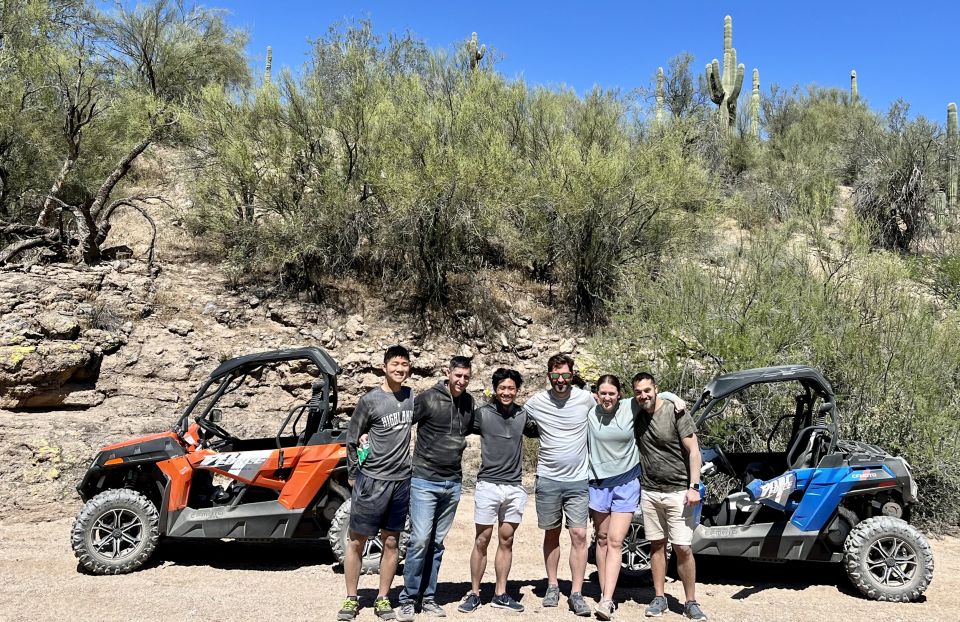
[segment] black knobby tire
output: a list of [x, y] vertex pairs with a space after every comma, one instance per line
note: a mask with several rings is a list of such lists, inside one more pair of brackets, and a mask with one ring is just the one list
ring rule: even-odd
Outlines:
[[153, 503], [141, 493], [128, 489], [111, 489], [100, 493], [87, 502], [78, 515], [71, 530], [71, 545], [80, 565], [89, 572], [100, 575], [128, 573], [141, 567], [151, 556], [159, 539], [159, 513]]
[[921, 532], [904, 520], [886, 516], [864, 519], [852, 529], [844, 544], [844, 566], [849, 579], [858, 590], [870, 599], [885, 601], [906, 602], [917, 600], [928, 587], [933, 575], [934, 564], [932, 552], [928, 542]]
[[[349, 525], [351, 505], [351, 500], [347, 498], [336, 511], [328, 531], [328, 540], [332, 550], [339, 562], [343, 564], [346, 555], [349, 532]], [[364, 549], [361, 566], [361, 574], [366, 575], [379, 573], [380, 564], [383, 546], [380, 536], [367, 539]], [[406, 528], [399, 538], [399, 564], [404, 559], [409, 537], [409, 517]]]

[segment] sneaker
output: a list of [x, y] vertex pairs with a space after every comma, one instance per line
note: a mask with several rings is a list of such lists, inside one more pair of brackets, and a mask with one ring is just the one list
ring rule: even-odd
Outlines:
[[655, 596], [654, 598], [646, 608], [643, 614], [647, 617], [660, 617], [666, 610], [667, 612], [669, 608], [667, 600], [664, 596]]
[[601, 620], [611, 620], [615, 609], [615, 606], [612, 600], [601, 600], [595, 608], [596, 617]]
[[421, 605], [421, 612], [430, 615], [437, 617], [446, 617], [446, 613], [442, 607], [432, 600], [424, 600]]
[[551, 584], [547, 589], [542, 602], [542, 607], [558, 607], [560, 595], [559, 587]]
[[[393, 620], [397, 618], [397, 615], [387, 598], [377, 598], [374, 604], [374, 612], [377, 617], [384, 620]], [[412, 620], [412, 617], [407, 620]]]
[[457, 608], [459, 612], [466, 613], [472, 612], [479, 608], [482, 603], [478, 594], [470, 592], [460, 604]]
[[401, 603], [397, 612], [397, 620], [400, 622], [412, 622], [415, 618], [415, 608], [414, 603], [410, 602], [408, 603]]
[[578, 616], [591, 616], [591, 611], [580, 592], [572, 592], [568, 599], [568, 603], [571, 610]]
[[519, 613], [524, 611], [524, 606], [515, 600], [509, 595], [509, 594], [505, 593], [500, 595], [495, 595], [491, 601], [491, 607], [505, 609]]
[[686, 601], [684, 608], [684, 615], [691, 620], [699, 620], [703, 621], [708, 619], [706, 615], [702, 610], [698, 602], [696, 601]]
[[359, 603], [357, 599], [353, 598], [346, 598], [344, 601], [340, 610], [337, 615], [337, 621], [350, 621], [357, 617], [359, 610]]

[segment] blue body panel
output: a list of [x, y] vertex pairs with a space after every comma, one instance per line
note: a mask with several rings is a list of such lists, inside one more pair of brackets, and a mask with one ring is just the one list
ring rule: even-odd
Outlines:
[[[854, 485], [869, 481], [878, 483], [896, 478], [889, 468], [881, 464], [848, 466], [831, 468], [801, 469], [791, 470], [777, 478], [767, 481], [753, 480], [747, 487], [747, 491], [753, 499], [770, 507], [792, 512], [790, 521], [801, 531], [819, 532], [834, 514], [842, 499]], [[782, 485], [785, 481], [792, 485], [795, 476], [795, 489], [803, 492], [801, 501], [776, 499], [770, 493], [772, 482]]]

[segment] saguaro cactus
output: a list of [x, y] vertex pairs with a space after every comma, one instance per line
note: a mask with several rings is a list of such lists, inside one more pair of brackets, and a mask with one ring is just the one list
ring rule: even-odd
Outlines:
[[948, 209], [953, 217], [957, 208], [958, 180], [957, 173], [958, 125], [957, 108], [956, 103], [950, 102], [947, 108], [947, 160], [948, 164], [947, 177], [947, 199]]
[[851, 103], [856, 103], [858, 100], [857, 74], [855, 70], [851, 70], [850, 75], [850, 97]]
[[485, 44], [478, 46], [478, 36], [476, 32], [473, 32], [470, 40], [467, 45], [468, 56], [471, 69], [476, 69], [485, 53], [486, 48]]
[[737, 100], [739, 96], [744, 76], [745, 68], [742, 63], [737, 65], [737, 56], [736, 51], [732, 44], [732, 18], [728, 14], [724, 19], [724, 64], [722, 74], [718, 61], [715, 57], [706, 67], [706, 76], [710, 91], [712, 101], [719, 106], [718, 114], [721, 122], [725, 122], [727, 127], [732, 128], [736, 121]]
[[655, 116], [657, 125], [662, 127], [663, 123], [664, 107], [664, 71], [662, 67], [658, 67], [657, 71], [656, 86], [656, 107]]
[[264, 78], [264, 83], [269, 85], [271, 81], [272, 59], [272, 47], [268, 45], [266, 53], [266, 58]]
[[751, 106], [750, 112], [751, 122], [751, 131], [754, 137], [759, 138], [760, 124], [760, 96], [759, 71], [755, 68], [752, 74], [752, 83]]

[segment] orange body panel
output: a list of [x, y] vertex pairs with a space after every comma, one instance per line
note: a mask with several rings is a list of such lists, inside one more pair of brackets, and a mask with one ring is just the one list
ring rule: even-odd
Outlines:
[[338, 445], [320, 445], [305, 447], [295, 469], [291, 475], [279, 498], [279, 503], [289, 509], [298, 509], [305, 508], [312, 500], [319, 489], [342, 458], [346, 457], [346, 449]]
[[[339, 445], [314, 445], [316, 446], [284, 448], [284, 467], [293, 469], [287, 480], [275, 476], [279, 463], [279, 450], [273, 450], [251, 477], [243, 477], [229, 471], [229, 467], [200, 466], [207, 457], [221, 455], [214, 451], [204, 449], [157, 463], [158, 468], [171, 480], [167, 511], [176, 511], [185, 508], [189, 497], [190, 485], [194, 469], [207, 470], [249, 485], [258, 486], [280, 491], [279, 503], [289, 509], [304, 509], [312, 500], [332, 471], [346, 455], [346, 449]], [[242, 455], [249, 452], [236, 452]]]

